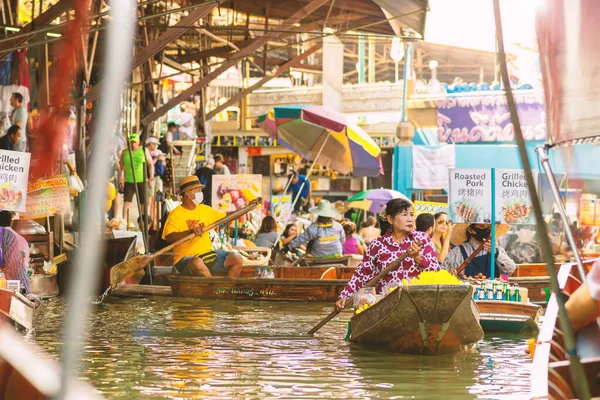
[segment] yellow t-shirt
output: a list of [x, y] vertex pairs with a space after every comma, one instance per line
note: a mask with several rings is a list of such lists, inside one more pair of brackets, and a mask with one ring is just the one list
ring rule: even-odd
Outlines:
[[[176, 232], [183, 232], [192, 229], [196, 224], [200, 226], [206, 226], [226, 216], [226, 213], [214, 209], [208, 206], [200, 204], [193, 210], [189, 210], [181, 206], [176, 207], [168, 216], [163, 232], [162, 238], [164, 239], [170, 234]], [[176, 263], [182, 258], [186, 256], [194, 256], [202, 254], [212, 250], [212, 244], [210, 240], [208, 232], [202, 235], [173, 248], [174, 258], [174, 263]]]

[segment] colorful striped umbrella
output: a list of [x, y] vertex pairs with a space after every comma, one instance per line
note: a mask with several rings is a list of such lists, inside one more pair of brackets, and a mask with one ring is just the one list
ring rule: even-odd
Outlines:
[[390, 199], [401, 198], [408, 199], [405, 195], [397, 191], [389, 189], [372, 189], [357, 194], [347, 200], [349, 208], [357, 208], [375, 213], [379, 213]]
[[381, 168], [380, 149], [368, 134], [357, 126], [347, 123], [345, 117], [329, 108], [321, 106], [293, 106], [289, 107], [277, 107], [258, 119], [259, 126], [272, 137], [291, 150], [303, 157], [314, 161], [318, 157], [317, 162], [341, 173], [352, 173], [356, 176], [367, 176], [374, 177], [383, 172]]

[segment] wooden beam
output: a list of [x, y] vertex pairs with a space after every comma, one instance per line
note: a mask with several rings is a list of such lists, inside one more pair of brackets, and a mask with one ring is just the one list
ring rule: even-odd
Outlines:
[[322, 43], [314, 46], [277, 68], [272, 75], [266, 76], [248, 88], [242, 90], [237, 94], [229, 99], [228, 100], [211, 111], [206, 115], [206, 119], [209, 120], [219, 113], [245, 96], [260, 88], [269, 81], [279, 76], [304, 60], [314, 53], [322, 48]]
[[0, 44], [0, 60], [2, 60], [10, 53], [12, 48], [25, 44], [35, 35], [34, 28], [39, 28], [46, 25], [66, 12], [72, 9], [72, 2], [68, 0], [61, 0], [52, 6], [45, 12], [38, 16], [20, 30], [19, 34], [32, 33], [32, 35], [18, 37], [12, 40], [8, 40]]
[[[269, 32], [258, 39], [254, 42], [246, 47], [242, 48], [239, 52], [235, 54], [236, 58], [225, 62], [184, 91], [172, 99], [152, 113], [143, 118], [142, 122], [147, 125], [163, 115], [170, 109], [199, 91], [209, 83], [232, 66], [237, 64], [238, 60], [246, 57], [252, 54], [270, 40], [278, 38], [284, 33], [276, 32]], [[330, 0], [312, 0], [308, 5], [297, 11], [291, 16], [278, 26], [283, 31], [291, 29], [294, 25], [329, 1]]]
[[[203, 59], [211, 57], [222, 57], [229, 56], [235, 52], [228, 44], [224, 46], [220, 46], [198, 52], [187, 54], [180, 57], [177, 57], [177, 61], [182, 64], [195, 61], [197, 62]], [[240, 48], [244, 48], [257, 40], [258, 39], [251, 39], [232, 43]]]
[[[175, 25], [169, 29], [150, 43], [135, 56], [130, 66], [130, 70], [133, 70], [141, 65], [150, 58], [165, 48], [169, 44], [174, 41], [184, 33], [192, 25], [198, 20], [210, 13], [222, 0], [218, 0], [213, 3], [204, 4], [192, 10], [187, 17], [183, 18]], [[88, 102], [93, 100], [99, 96], [102, 88], [102, 82], [92, 88], [86, 97]]]
[[169, 58], [165, 56], [163, 60], [163, 63], [168, 66], [182, 72], [182, 73], [186, 73], [193, 76], [199, 77], [200, 75], [198, 71], [188, 71], [188, 69], [176, 61]]

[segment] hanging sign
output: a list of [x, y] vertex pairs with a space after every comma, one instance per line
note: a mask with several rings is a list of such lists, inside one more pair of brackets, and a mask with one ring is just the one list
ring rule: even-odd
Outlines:
[[55, 215], [63, 215], [71, 213], [70, 191], [68, 183], [68, 176], [64, 174], [48, 178], [43, 178], [29, 184], [28, 187], [28, 194], [26, 204], [26, 211], [22, 216], [28, 219], [35, 219]]
[[587, 194], [585, 193], [581, 195], [580, 202], [579, 221], [579, 225], [586, 226], [593, 226], [595, 223], [596, 215], [596, 196], [592, 194]]
[[[532, 211], [532, 202], [529, 191], [524, 170], [495, 169], [495, 182], [496, 222], [508, 224], [535, 224], [534, 215]], [[532, 171], [534, 176], [534, 181], [537, 181], [537, 171]]]
[[456, 223], [491, 223], [492, 207], [492, 183], [491, 170], [487, 169], [449, 169], [449, 218]]
[[242, 208], [249, 204], [253, 200], [262, 196], [262, 175], [253, 174], [255, 175], [213, 175], [212, 180], [212, 203], [216, 209], [226, 212], [232, 212]]
[[274, 217], [276, 221], [281, 222], [286, 222], [290, 219], [292, 211], [292, 194], [285, 194], [287, 195], [271, 196], [270, 203], [270, 214]]
[[439, 212], [443, 212], [448, 213], [448, 204], [444, 203], [434, 202], [414, 201], [415, 211], [415, 217], [421, 214], [425, 214], [425, 213], [434, 215]]
[[28, 177], [29, 173], [30, 157], [30, 153], [5, 150], [0, 150], [0, 210], [17, 211], [22, 212], [26, 209]]

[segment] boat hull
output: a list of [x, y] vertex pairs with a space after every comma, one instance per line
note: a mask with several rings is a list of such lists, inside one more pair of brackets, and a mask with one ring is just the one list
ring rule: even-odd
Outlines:
[[538, 322], [542, 312], [542, 307], [536, 304], [504, 301], [500, 301], [478, 300], [476, 303], [480, 312], [480, 323], [485, 333], [512, 333], [535, 334], [539, 332]]
[[33, 321], [34, 305], [22, 295], [5, 289], [0, 289], [0, 320], [4, 319], [10, 322], [14, 326], [20, 330], [27, 331], [31, 330], [33, 325]]
[[179, 297], [213, 299], [275, 301], [332, 302], [336, 301], [340, 293], [345, 287], [347, 280], [293, 279], [260, 279], [248, 278], [204, 277], [177, 275], [169, 275], [168, 279], [174, 296]]
[[479, 312], [472, 298], [472, 287], [467, 285], [410, 285], [392, 292], [376, 304], [351, 318], [351, 342], [370, 347], [380, 348], [394, 352], [425, 355], [434, 355], [455, 353], [474, 345], [483, 338], [484, 333], [479, 322]]

